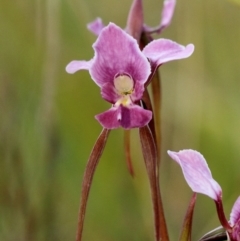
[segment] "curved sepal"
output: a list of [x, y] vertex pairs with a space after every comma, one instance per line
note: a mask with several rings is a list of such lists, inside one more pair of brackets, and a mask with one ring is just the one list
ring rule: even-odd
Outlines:
[[179, 241], [191, 241], [191, 235], [192, 225], [193, 215], [196, 199], [197, 196], [196, 193], [194, 193], [190, 201], [187, 212], [186, 213], [182, 229], [182, 231], [180, 236]]
[[98, 163], [105, 147], [110, 131], [110, 130], [107, 129], [103, 129], [96, 142], [89, 157], [87, 165], [84, 173], [82, 187], [80, 203], [80, 207], [78, 217], [78, 224], [76, 237], [76, 241], [81, 241], [82, 235], [85, 216], [87, 204], [87, 202], [94, 174]]

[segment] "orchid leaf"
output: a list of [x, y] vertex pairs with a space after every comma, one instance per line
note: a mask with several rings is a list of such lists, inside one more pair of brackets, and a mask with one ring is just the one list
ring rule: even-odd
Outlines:
[[186, 213], [183, 225], [181, 234], [179, 240], [180, 241], [191, 241], [191, 237], [192, 223], [193, 215], [196, 199], [196, 193], [194, 193], [190, 201], [187, 212]]
[[143, 155], [151, 189], [152, 200], [154, 212], [155, 235], [155, 237], [156, 241], [159, 241], [161, 236], [161, 240], [168, 241], [168, 236], [167, 229], [162, 207], [160, 191], [159, 184], [158, 175], [157, 154], [155, 142], [149, 126], [146, 126], [139, 129], [141, 143]]
[[98, 138], [93, 148], [89, 158], [88, 161], [84, 174], [82, 186], [81, 196], [79, 213], [78, 218], [78, 225], [76, 237], [76, 241], [81, 241], [82, 234], [84, 221], [86, 210], [87, 202], [91, 185], [96, 168], [104, 149], [110, 132], [111, 131], [107, 129], [103, 129]]
[[132, 162], [130, 150], [130, 130], [125, 130], [124, 133], [124, 147], [126, 159], [127, 165], [129, 172], [133, 178], [134, 176], [134, 172]]

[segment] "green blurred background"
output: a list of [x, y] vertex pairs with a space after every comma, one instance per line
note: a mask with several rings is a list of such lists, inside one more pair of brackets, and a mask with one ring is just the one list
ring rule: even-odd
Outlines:
[[[76, 228], [82, 177], [86, 163], [92, 147], [101, 130], [99, 123], [94, 119], [94, 115], [109, 108], [109, 104], [101, 99], [99, 89], [93, 82], [86, 71], [79, 72], [74, 75], [68, 75], [65, 71], [66, 64], [74, 59], [90, 59], [93, 55], [92, 44], [97, 38], [86, 29], [87, 23], [100, 16], [106, 25], [110, 20], [124, 28], [131, 0], [23, 0], [17, 1], [1, 0], [0, 7], [0, 195], [0, 241], [51, 241], [74, 240]], [[163, 94], [162, 126], [163, 132], [161, 183], [163, 198], [171, 240], [177, 240], [191, 192], [184, 179], [180, 169], [165, 153], [168, 149], [177, 151], [184, 148], [198, 149], [205, 156], [215, 178], [222, 186], [225, 211], [228, 217], [234, 202], [240, 193], [240, 50], [240, 5], [222, 0], [178, 0], [176, 10], [171, 26], [160, 36], [172, 39], [182, 44], [194, 43], [196, 48], [193, 56], [188, 59], [169, 63], [161, 67]], [[136, 175], [133, 180], [127, 171], [123, 149], [123, 131], [119, 129], [112, 132], [94, 178], [87, 211], [83, 240], [97, 241], [153, 241], [153, 218], [149, 187], [141, 153], [137, 129], [132, 131], [132, 154]], [[203, 234], [219, 225], [213, 201], [199, 194], [196, 206], [193, 229], [193, 240], [197, 240]], [[154, 26], [158, 24], [162, 7], [162, 0], [143, 0], [146, 23]]]

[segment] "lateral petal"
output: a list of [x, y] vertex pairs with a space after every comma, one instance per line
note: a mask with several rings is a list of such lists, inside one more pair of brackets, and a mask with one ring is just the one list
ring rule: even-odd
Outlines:
[[83, 61], [73, 60], [75, 61], [71, 61], [66, 67], [66, 72], [69, 72], [67, 73], [72, 74], [80, 70], [88, 70], [90, 69], [92, 64], [92, 60], [88, 61], [81, 60]]
[[181, 45], [173, 41], [166, 39], [159, 39], [151, 42], [143, 49], [143, 53], [150, 61], [153, 67], [156, 67], [164, 63], [174, 60], [187, 58], [187, 57], [191, 56], [194, 50], [194, 46], [193, 44], [189, 44], [186, 46]]
[[108, 82], [101, 86], [101, 94], [102, 98], [109, 102], [113, 104], [117, 102], [120, 97], [116, 92], [115, 88], [113, 84], [114, 83]]

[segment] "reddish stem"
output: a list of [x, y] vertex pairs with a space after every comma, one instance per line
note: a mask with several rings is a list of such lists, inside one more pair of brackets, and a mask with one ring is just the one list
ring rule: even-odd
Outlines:
[[216, 207], [219, 219], [221, 224], [229, 234], [230, 232], [231, 234], [232, 228], [229, 223], [225, 216], [223, 207], [221, 198], [217, 199], [219, 200], [215, 200]]

